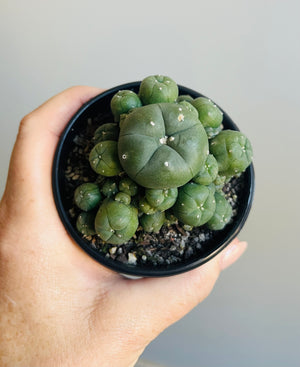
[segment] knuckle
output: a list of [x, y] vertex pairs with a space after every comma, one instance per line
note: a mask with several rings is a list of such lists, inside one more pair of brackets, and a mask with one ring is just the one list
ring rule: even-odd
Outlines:
[[22, 138], [28, 134], [28, 129], [29, 131], [32, 120], [33, 116], [32, 117], [32, 112], [23, 117], [20, 122], [18, 132], [18, 137], [21, 138]]

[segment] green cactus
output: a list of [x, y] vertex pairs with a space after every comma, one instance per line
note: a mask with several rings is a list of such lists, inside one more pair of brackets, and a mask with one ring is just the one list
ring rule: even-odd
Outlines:
[[89, 157], [90, 164], [92, 168], [95, 172], [104, 176], [109, 177], [117, 175], [122, 171], [122, 169], [119, 162], [117, 150], [117, 141], [108, 140], [98, 143], [91, 151]]
[[145, 214], [141, 216], [140, 220], [140, 224], [143, 228], [144, 231], [158, 233], [163, 225], [165, 221], [165, 213], [163, 212], [156, 212], [156, 213], [149, 215]]
[[194, 98], [189, 95], [179, 95], [177, 99], [177, 103], [184, 101], [191, 103], [194, 99]]
[[127, 205], [129, 205], [131, 201], [131, 199], [130, 195], [127, 194], [123, 192], [120, 192], [116, 194], [115, 199], [115, 200], [123, 203]]
[[93, 183], [84, 183], [76, 188], [74, 194], [74, 200], [77, 207], [84, 211], [88, 211], [93, 209], [100, 203], [101, 199], [101, 194], [98, 185]]
[[94, 134], [94, 143], [95, 145], [102, 141], [111, 140], [116, 141], [118, 140], [119, 132], [119, 127], [117, 123], [106, 123], [97, 128]]
[[207, 135], [208, 139], [211, 139], [220, 133], [221, 130], [222, 132], [223, 127], [222, 123], [220, 126], [215, 128], [209, 127], [210, 126], [205, 127], [205, 131]]
[[196, 176], [193, 177], [193, 181], [199, 184], [205, 185], [209, 185], [210, 184], [216, 179], [218, 172], [218, 164], [216, 160], [212, 154], [209, 154], [203, 166]]
[[119, 191], [121, 191], [131, 196], [135, 196], [138, 192], [138, 185], [132, 180], [128, 177], [125, 177], [121, 179], [119, 183]]
[[212, 101], [204, 97], [193, 98], [189, 95], [178, 95], [178, 87], [173, 80], [165, 76], [156, 75], [145, 78], [141, 83], [138, 95], [130, 90], [118, 91], [111, 100], [111, 110], [115, 122], [108, 122], [98, 127], [88, 146], [94, 145], [89, 154], [89, 162], [92, 169], [97, 175], [93, 174], [94, 183], [87, 183], [79, 186], [74, 192], [74, 202], [82, 211], [76, 219], [76, 229], [84, 236], [96, 235], [105, 242], [101, 251], [107, 252], [111, 245], [122, 245], [134, 237], [133, 241], [138, 240], [142, 231], [159, 233], [163, 226], [179, 225], [183, 230], [190, 231], [195, 227], [206, 225], [211, 230], [222, 230], [231, 220], [233, 213], [232, 208], [223, 191], [225, 183], [245, 170], [252, 161], [252, 149], [249, 140], [239, 131], [224, 130], [222, 125], [223, 113]]
[[104, 196], [110, 198], [114, 196], [118, 193], [118, 185], [115, 179], [111, 178], [106, 178], [101, 187], [101, 191]]
[[247, 137], [239, 131], [227, 130], [223, 130], [214, 138], [210, 142], [210, 151], [214, 156], [218, 162], [219, 170], [219, 174], [225, 176], [228, 178], [239, 174], [244, 171], [250, 164], [252, 160], [252, 149], [251, 144]]
[[232, 208], [230, 204], [226, 199], [224, 194], [220, 192], [216, 191], [215, 194], [216, 207], [215, 211], [213, 215], [207, 223], [208, 228], [212, 230], [220, 230], [222, 229], [229, 223], [232, 216]]
[[178, 194], [178, 189], [176, 188], [171, 188], [169, 189], [146, 189], [145, 192], [145, 198], [151, 207], [155, 208], [158, 211], [164, 211], [170, 208], [175, 204]]
[[198, 97], [191, 102], [192, 104], [197, 110], [199, 114], [199, 118], [204, 127], [218, 128], [221, 124], [223, 119], [223, 114], [221, 110], [209, 99], [204, 97]]
[[150, 205], [145, 197], [141, 197], [139, 200], [139, 211], [147, 215], [151, 215], [157, 212], [158, 210], [158, 209]]
[[96, 232], [100, 237], [104, 241], [108, 243], [116, 245], [120, 245], [130, 240], [130, 239], [135, 233], [137, 229], [138, 225], [138, 214], [137, 209], [133, 207], [124, 203], [107, 198], [103, 202], [98, 211], [96, 215], [95, 222], [95, 228]]
[[121, 164], [126, 173], [137, 183], [145, 188], [161, 189], [181, 186], [188, 182], [200, 170], [206, 159], [208, 152], [208, 140], [204, 129], [197, 116], [195, 109], [182, 105], [174, 103], [163, 103], [145, 106], [132, 110], [122, 122], [118, 144], [118, 151]]
[[200, 226], [206, 223], [212, 216], [215, 210], [216, 203], [215, 201], [214, 194], [215, 190], [214, 185], [207, 186], [201, 185], [192, 182], [185, 185], [179, 189], [178, 197], [176, 202], [173, 208], [173, 212], [176, 217], [183, 223], [190, 226]]
[[188, 102], [183, 100], [184, 101], [179, 102], [178, 105], [179, 107], [183, 107], [192, 114], [193, 114], [195, 118], [198, 118], [198, 111], [196, 109], [192, 104]]
[[157, 75], [153, 76], [150, 76], [146, 78], [141, 82], [139, 92], [139, 96], [143, 104], [143, 105], [154, 104], [154, 103], [175, 102], [178, 96], [178, 87], [176, 83], [170, 78], [166, 76]]
[[136, 108], [142, 106], [141, 100], [140, 99], [137, 94], [130, 90], [121, 90], [114, 95], [111, 101], [111, 110], [113, 114], [115, 122], [119, 122], [120, 120], [120, 115], [121, 115], [130, 111], [131, 109]]
[[81, 212], [77, 218], [76, 225], [77, 230], [82, 234], [85, 236], [88, 236], [96, 234], [94, 226], [95, 213], [91, 212]]
[[216, 190], [221, 191], [222, 191], [222, 187], [223, 188], [226, 181], [226, 176], [222, 176], [218, 174], [215, 180], [214, 179], [214, 184], [216, 188]]

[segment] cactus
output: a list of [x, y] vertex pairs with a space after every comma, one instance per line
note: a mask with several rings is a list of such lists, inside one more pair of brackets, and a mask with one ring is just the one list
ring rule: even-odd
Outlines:
[[81, 212], [77, 218], [76, 225], [77, 230], [82, 234], [85, 236], [88, 236], [96, 234], [95, 233], [94, 223], [95, 215], [93, 212]]
[[209, 99], [204, 97], [198, 97], [191, 102], [192, 104], [197, 110], [199, 114], [199, 118], [204, 127], [218, 128], [221, 124], [223, 119], [223, 114], [221, 110]]
[[125, 204], [128, 205], [131, 203], [131, 199], [130, 195], [127, 194], [123, 192], [120, 192], [116, 194], [115, 199], [115, 200]]
[[134, 108], [141, 107], [142, 105], [141, 101], [137, 94], [130, 90], [121, 90], [114, 95], [111, 101], [111, 110], [114, 117], [115, 122], [119, 122], [120, 120], [120, 116], [128, 112], [132, 109]]
[[214, 183], [216, 190], [221, 191], [222, 191], [222, 187], [223, 188], [226, 181], [226, 176], [222, 176], [218, 174], [216, 178], [213, 183]]
[[110, 198], [114, 196], [118, 193], [118, 185], [116, 181], [112, 178], [107, 178], [104, 182], [101, 187], [101, 191], [104, 196]]
[[132, 180], [128, 177], [124, 177], [126, 178], [121, 179], [119, 183], [119, 191], [121, 191], [131, 196], [135, 196], [138, 192], [138, 185]]
[[101, 199], [101, 194], [99, 188], [97, 184], [89, 183], [85, 183], [77, 187], [74, 193], [74, 200], [77, 207], [84, 211], [88, 211], [94, 209], [99, 203]]
[[173, 188], [169, 189], [145, 189], [145, 196], [140, 199], [139, 208], [141, 212], [148, 215], [153, 214], [159, 211], [161, 212], [166, 210], [172, 207], [176, 201], [178, 193], [177, 188]]
[[165, 222], [165, 213], [163, 212], [157, 212], [155, 213], [150, 215], [144, 214], [140, 219], [140, 223], [144, 230], [144, 231], [149, 232], [153, 232], [158, 233]]
[[179, 95], [177, 99], [177, 101], [178, 103], [184, 101], [191, 103], [194, 99], [194, 98], [189, 95]]
[[208, 140], [204, 129], [196, 115], [196, 111], [185, 106], [174, 103], [164, 103], [145, 106], [132, 110], [123, 121], [120, 130], [118, 145], [119, 158], [122, 166], [129, 177], [140, 185], [147, 188], [161, 189], [181, 186], [188, 182], [200, 169], [206, 160], [208, 149]]
[[169, 189], [146, 189], [145, 192], [145, 198], [149, 204], [151, 206], [157, 210], [158, 211], [164, 211], [170, 208], [175, 204], [178, 194], [178, 189], [176, 188], [173, 188]]
[[208, 228], [212, 230], [219, 230], [224, 229], [225, 225], [229, 223], [232, 216], [232, 208], [230, 204], [226, 199], [224, 194], [220, 192], [216, 191], [215, 194], [216, 208], [214, 213], [207, 223]]
[[245, 171], [245, 170], [250, 164], [252, 160], [252, 149], [251, 144], [247, 137], [239, 131], [227, 130], [223, 130], [214, 138], [210, 142], [210, 151], [214, 156], [218, 163], [219, 170], [219, 174], [227, 177], [225, 178], [230, 178], [239, 174]]
[[222, 125], [223, 113], [212, 101], [204, 97], [193, 98], [188, 95], [178, 96], [178, 87], [174, 81], [168, 77], [155, 75], [146, 78], [141, 82], [138, 95], [130, 90], [118, 91], [111, 100], [111, 111], [115, 122], [107, 122], [97, 128], [89, 145], [94, 145], [89, 154], [90, 167], [98, 176], [92, 180], [96, 183], [87, 183], [80, 186], [74, 191], [74, 202], [82, 211], [77, 218], [76, 225], [78, 231], [85, 236], [95, 235], [108, 244], [119, 245], [126, 243], [138, 232], [136, 238], [140, 237], [140, 231], [158, 233], [162, 226], [173, 226], [172, 230], [180, 227], [184, 230], [191, 231], [193, 227], [206, 226], [212, 230], [221, 230], [232, 218], [232, 209], [222, 190], [225, 182], [244, 171], [252, 161], [252, 149], [249, 140], [239, 131], [224, 130]]
[[102, 141], [111, 140], [117, 141], [118, 140], [119, 132], [119, 127], [117, 123], [106, 123], [97, 128], [94, 134], [94, 143], [95, 145]]
[[95, 172], [104, 176], [109, 177], [117, 175], [122, 171], [119, 161], [117, 151], [117, 141], [108, 140], [98, 143], [91, 151], [89, 157], [90, 164], [92, 168]]
[[219, 134], [220, 131], [222, 131], [223, 127], [222, 123], [221, 125], [215, 128], [209, 127], [210, 126], [205, 127], [205, 131], [207, 135], [208, 139], [212, 139], [214, 137]]
[[173, 208], [173, 212], [176, 217], [182, 222], [187, 225], [192, 226], [200, 226], [206, 223], [212, 216], [215, 210], [216, 204], [214, 196], [215, 190], [214, 185], [207, 186], [201, 185], [192, 182], [185, 185], [179, 189], [178, 197], [176, 202]]
[[151, 215], [157, 212], [158, 211], [157, 208], [154, 207], [150, 205], [145, 197], [141, 197], [139, 200], [139, 211], [147, 215]]
[[139, 96], [143, 104], [143, 105], [154, 104], [154, 103], [175, 102], [178, 96], [178, 87], [176, 83], [172, 79], [168, 77], [159, 75], [151, 76], [144, 79], [141, 83], [139, 91]]
[[98, 211], [96, 215], [95, 222], [95, 230], [102, 240], [108, 243], [118, 245], [122, 244], [128, 241], [135, 233], [137, 229], [138, 225], [138, 215], [137, 210], [133, 207], [124, 203], [107, 198], [103, 202]]
[[210, 184], [216, 179], [218, 172], [218, 164], [216, 160], [212, 154], [209, 154], [206, 159], [205, 163], [201, 169], [197, 174], [197, 175], [193, 177], [193, 181], [199, 184], [205, 185], [209, 185]]

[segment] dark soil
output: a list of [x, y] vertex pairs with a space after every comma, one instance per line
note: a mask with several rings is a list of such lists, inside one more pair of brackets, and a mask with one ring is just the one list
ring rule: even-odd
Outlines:
[[[167, 265], [186, 261], [198, 257], [204, 256], [214, 243], [214, 238], [222, 235], [221, 231], [212, 231], [204, 226], [194, 228], [189, 230], [184, 226], [179, 223], [168, 226], [163, 226], [159, 233], [147, 233], [139, 228], [133, 238], [125, 244], [117, 246], [105, 243], [96, 235], [85, 237], [85, 238], [91, 246], [105, 256], [121, 262], [135, 265], [136, 264], [149, 267], [153, 266]], [[73, 200], [74, 190], [81, 184], [87, 182], [98, 182], [100, 185], [103, 178], [97, 175], [90, 167], [88, 159], [89, 153], [93, 146], [92, 136], [95, 130], [99, 125], [99, 123], [112, 122], [110, 114], [100, 118], [88, 119], [86, 125], [82, 133], [76, 136], [73, 142], [73, 146], [70, 150], [66, 161], [65, 178], [65, 185], [66, 201], [70, 218], [75, 227], [76, 220], [80, 211], [74, 204]], [[233, 208], [233, 220], [236, 215], [240, 196], [242, 195], [244, 186], [243, 174], [238, 178], [234, 178], [224, 186], [223, 190]]]

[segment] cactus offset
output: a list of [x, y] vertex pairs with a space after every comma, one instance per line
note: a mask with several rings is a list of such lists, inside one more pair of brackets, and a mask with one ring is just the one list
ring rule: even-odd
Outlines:
[[215, 190], [214, 185], [208, 186], [200, 185], [192, 182], [185, 185], [179, 189], [178, 197], [176, 202], [173, 208], [173, 212], [176, 217], [183, 223], [190, 226], [201, 226], [207, 222], [213, 215], [215, 210], [216, 204], [214, 196]]
[[143, 106], [138, 96], [133, 91], [129, 90], [123, 90], [118, 92], [113, 96], [113, 97], [111, 101], [111, 110], [114, 117], [115, 122], [119, 122], [120, 120], [120, 116], [128, 112], [132, 109], [135, 108]]
[[167, 103], [171, 102], [175, 102], [178, 97], [178, 87], [176, 83], [172, 79], [168, 77], [159, 75], [151, 76], [144, 79], [141, 83], [139, 92], [139, 96], [143, 104], [144, 105], [167, 102]]
[[232, 216], [232, 208], [230, 204], [226, 199], [224, 194], [220, 192], [216, 191], [215, 194], [216, 208], [214, 213], [212, 217], [208, 220], [207, 225], [211, 230], [220, 230], [224, 228], [226, 224], [228, 224]]
[[215, 137], [210, 141], [210, 151], [214, 156], [218, 162], [219, 170], [219, 174], [230, 178], [244, 172], [246, 168], [250, 165], [253, 156], [251, 144], [245, 135], [238, 131], [228, 130], [223, 130]]
[[76, 189], [74, 193], [74, 199], [76, 206], [82, 210], [87, 211], [94, 209], [100, 202], [101, 198], [101, 194], [98, 185], [93, 183], [85, 183], [76, 188]]
[[137, 229], [138, 225], [138, 214], [136, 208], [118, 201], [106, 198], [101, 205], [96, 215], [95, 220], [95, 230], [102, 240], [112, 244], [118, 245], [127, 242], [135, 233]]

